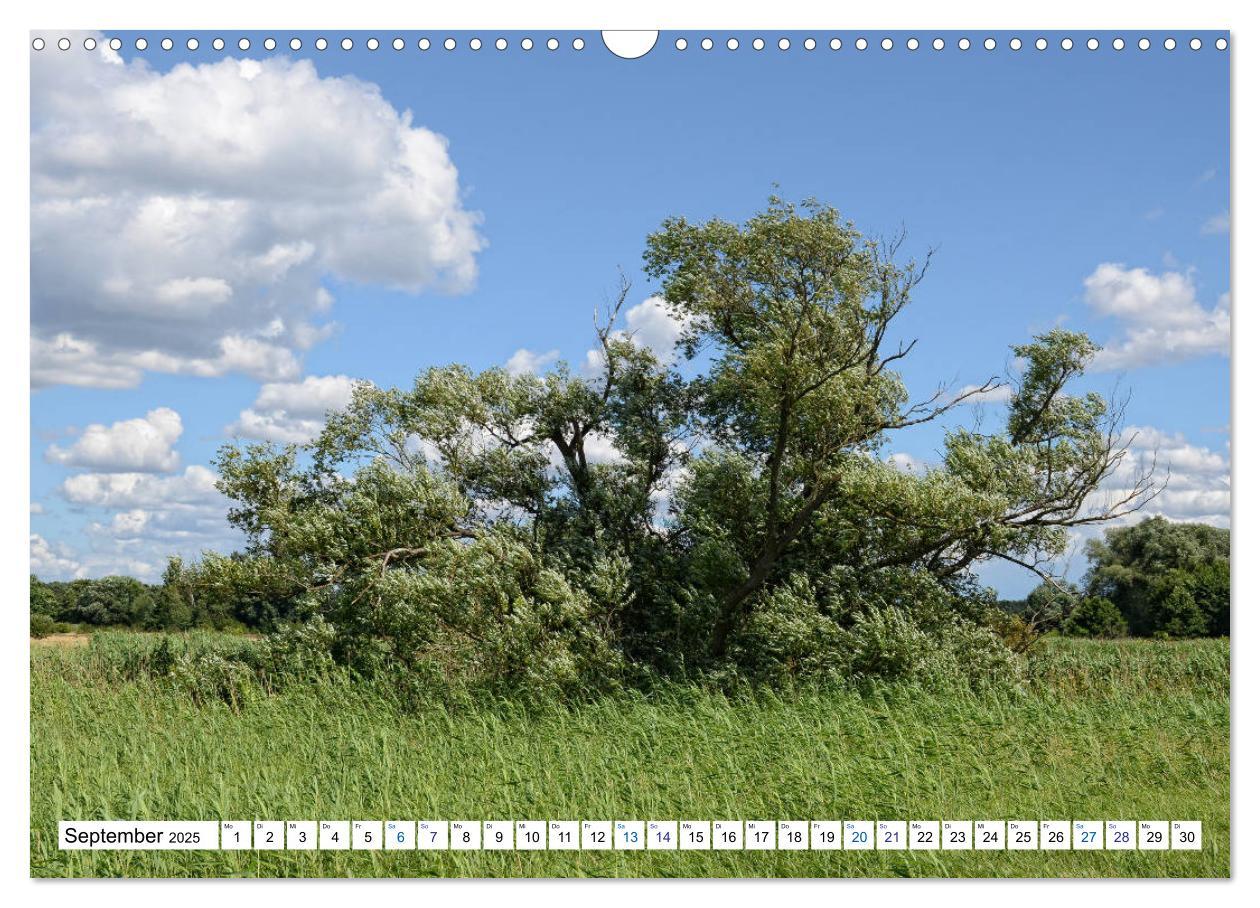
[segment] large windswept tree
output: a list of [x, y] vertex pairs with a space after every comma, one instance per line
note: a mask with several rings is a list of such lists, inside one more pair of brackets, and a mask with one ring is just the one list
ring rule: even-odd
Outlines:
[[[994, 378], [955, 395], [943, 390], [914, 402], [896, 368], [916, 344], [888, 340], [926, 270], [898, 262], [899, 245], [869, 241], [826, 205], [776, 200], [745, 224], [670, 219], [647, 240], [646, 268], [682, 329], [678, 362], [663, 362], [614, 324], [627, 288], [598, 327], [597, 375], [575, 375], [562, 365], [541, 376], [450, 366], [423, 371], [409, 390], [360, 386], [349, 409], [331, 415], [323, 434], [305, 450], [227, 447], [220, 457], [221, 489], [239, 503], [231, 515], [250, 540], [243, 556], [209, 562], [206, 577], [284, 603], [289, 615], [322, 615], [344, 631], [346, 652], [387, 651], [396, 662], [430, 665], [492, 645], [501, 661], [541, 652], [572, 663], [615, 659], [662, 668], [731, 665], [733, 639], [786, 596], [806, 602], [821, 637], [845, 621], [831, 604], [840, 585], [860, 599], [904, 578], [965, 597], [976, 562], [1001, 558], [1047, 576], [1046, 563], [1063, 552], [1070, 527], [1107, 520], [1139, 507], [1156, 491], [1147, 472], [1109, 501], [1098, 492], [1125, 457], [1119, 412], [1098, 395], [1068, 393], [1096, 350], [1086, 336], [1055, 330], [1013, 348], [1023, 367], [1010, 390], [1005, 425], [996, 432], [948, 430], [940, 465], [909, 473], [884, 459], [897, 434], [1000, 387]], [[531, 627], [528, 645], [508, 647], [497, 627]], [[507, 581], [468, 575], [509, 573]]]
[[1006, 432], [994, 436], [956, 430], [945, 439], [945, 462], [921, 476], [907, 476], [875, 458], [896, 431], [933, 420], [965, 401], [997, 389], [993, 379], [951, 397], [943, 391], [914, 404], [893, 365], [913, 351], [914, 340], [889, 349], [885, 337], [926, 271], [894, 261], [899, 247], [866, 240], [832, 208], [809, 202], [799, 207], [772, 199], [769, 209], [741, 226], [718, 220], [698, 224], [672, 219], [648, 239], [648, 273], [663, 280], [664, 296], [689, 329], [682, 343], [688, 356], [707, 355], [712, 367], [697, 383], [698, 416], [716, 454], [706, 468], [740, 473], [738, 482], [749, 491], [742, 516], [742, 569], [722, 593], [710, 643], [715, 656], [724, 653], [730, 633], [793, 548], [825, 524], [829, 555], [865, 573], [893, 566], [917, 566], [939, 577], [952, 577], [982, 558], [1002, 558], [1039, 572], [1044, 561], [1062, 552], [1066, 528], [1109, 519], [1142, 504], [1153, 491], [1148, 475], [1100, 510], [1086, 510], [1090, 495], [1116, 469], [1125, 453], [1118, 434], [1118, 414], [1097, 394], [1073, 398], [1064, 389], [1083, 372], [1096, 347], [1084, 336], [1055, 330], [1013, 350], [1027, 365], [1011, 395]]

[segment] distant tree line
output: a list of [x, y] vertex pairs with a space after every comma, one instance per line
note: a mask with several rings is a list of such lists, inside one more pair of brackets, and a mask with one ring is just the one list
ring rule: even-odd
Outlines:
[[1090, 567], [1080, 586], [1047, 582], [1035, 588], [1025, 600], [1001, 601], [1002, 609], [1070, 636], [1182, 638], [1228, 636], [1230, 632], [1230, 531], [1202, 524], [1173, 523], [1157, 516], [1134, 525], [1107, 529], [1102, 539], [1090, 540], [1086, 546]]
[[171, 558], [160, 584], [149, 584], [128, 576], [108, 576], [96, 579], [78, 579], [70, 581], [43, 581], [34, 575], [30, 576], [30, 626], [32, 636], [42, 637], [48, 634], [73, 630], [76, 626], [133, 628], [143, 630], [169, 630], [249, 628], [269, 629], [268, 614], [247, 597], [231, 601], [195, 590], [189, 580], [190, 575], [179, 558]]

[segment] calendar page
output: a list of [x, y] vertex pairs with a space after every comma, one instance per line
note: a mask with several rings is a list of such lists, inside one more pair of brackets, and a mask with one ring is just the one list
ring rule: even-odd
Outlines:
[[856, 878], [1217, 878], [1231, 874], [1231, 34], [1228, 30], [845, 28], [819, 27], [613, 31], [563, 29], [37, 29], [29, 33], [30, 876], [40, 878]]

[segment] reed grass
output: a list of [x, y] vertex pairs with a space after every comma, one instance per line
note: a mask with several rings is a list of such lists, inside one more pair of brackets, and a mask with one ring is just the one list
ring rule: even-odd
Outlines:
[[[1211, 877], [1229, 875], [1229, 649], [1227, 641], [1052, 641], [1031, 661], [1028, 689], [1017, 693], [930, 692], [899, 686], [731, 698], [695, 688], [671, 688], [651, 696], [627, 694], [578, 706], [523, 709], [508, 702], [458, 710], [399, 711], [369, 685], [342, 679], [288, 687], [239, 709], [218, 702], [199, 705], [175, 687], [144, 675], [145, 641], [112, 634], [81, 648], [32, 647], [31, 874], [43, 877], [717, 876], [770, 877], [890, 876]], [[1200, 852], [94, 852], [58, 851], [58, 819], [413, 819], [1202, 819], [1205, 845]], [[192, 647], [249, 646], [249, 641], [205, 636], [182, 641]]]

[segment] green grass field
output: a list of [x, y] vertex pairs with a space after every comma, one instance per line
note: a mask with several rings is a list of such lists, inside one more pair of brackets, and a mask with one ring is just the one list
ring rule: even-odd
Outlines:
[[[624, 697], [578, 708], [529, 714], [509, 709], [404, 716], [353, 684], [287, 690], [236, 713], [224, 705], [195, 706], [184, 693], [151, 682], [107, 682], [91, 666], [91, 648], [32, 647], [31, 874], [40, 877], [409, 876], [891, 876], [1212, 877], [1229, 875], [1229, 650], [1227, 641], [1106, 643], [1051, 641], [1031, 665], [1033, 681], [1025, 695], [928, 694], [905, 688], [731, 701], [711, 694], [683, 691], [654, 699]], [[1205, 847], [1199, 852], [210, 852], [60, 852], [58, 819], [418, 819], [1200, 819]]]

